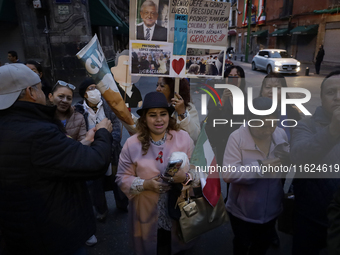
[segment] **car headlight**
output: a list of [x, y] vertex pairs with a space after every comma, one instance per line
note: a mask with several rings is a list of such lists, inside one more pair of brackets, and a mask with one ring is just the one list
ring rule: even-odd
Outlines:
[[282, 66], [282, 63], [277, 61], [275, 63], [276, 66]]
[[297, 62], [297, 66], [300, 66], [301, 63], [299, 62]]

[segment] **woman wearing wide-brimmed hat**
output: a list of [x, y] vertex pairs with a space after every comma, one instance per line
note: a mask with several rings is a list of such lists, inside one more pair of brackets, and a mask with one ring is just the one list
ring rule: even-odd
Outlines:
[[[138, 132], [127, 140], [120, 155], [117, 177], [116, 181], [122, 190], [130, 199], [129, 210], [129, 219], [134, 247], [136, 254], [145, 254], [149, 255], [164, 254], [170, 254], [176, 250], [180, 245], [179, 241], [176, 234], [176, 221], [170, 218], [168, 210], [168, 199], [171, 187], [175, 184], [182, 184], [184, 188], [190, 185], [199, 185], [199, 179], [194, 170], [189, 170], [189, 159], [194, 148], [193, 142], [187, 132], [179, 129], [175, 119], [170, 117], [174, 109], [169, 106], [165, 96], [161, 93], [157, 92], [151, 92], [146, 95], [143, 103], [143, 107], [136, 112], [141, 116], [138, 120], [137, 127]], [[171, 178], [161, 178], [160, 175], [164, 174], [170, 157], [172, 157], [178, 153], [183, 157], [183, 163], [179, 171]]]

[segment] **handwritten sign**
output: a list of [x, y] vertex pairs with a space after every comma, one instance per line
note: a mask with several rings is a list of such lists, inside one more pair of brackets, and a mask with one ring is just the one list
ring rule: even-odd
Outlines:
[[[230, 9], [230, 3], [214, 2], [210, 1], [198, 0], [182, 1], [184, 0], [171, 0], [170, 2], [171, 10], [170, 20], [171, 19], [175, 20], [175, 15], [180, 14], [188, 15], [187, 36], [187, 43], [190, 44], [208, 45], [217, 46], [223, 46], [227, 45], [228, 24]], [[170, 31], [174, 31], [176, 28], [175, 24], [170, 22]], [[171, 35], [169, 39], [172, 39]]]

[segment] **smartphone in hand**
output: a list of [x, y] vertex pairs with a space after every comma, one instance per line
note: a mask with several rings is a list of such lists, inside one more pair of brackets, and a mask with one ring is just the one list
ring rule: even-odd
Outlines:
[[179, 170], [183, 162], [183, 160], [179, 159], [177, 160], [171, 160], [169, 161], [167, 166], [166, 171], [164, 174], [165, 177], [171, 177], [175, 175]]

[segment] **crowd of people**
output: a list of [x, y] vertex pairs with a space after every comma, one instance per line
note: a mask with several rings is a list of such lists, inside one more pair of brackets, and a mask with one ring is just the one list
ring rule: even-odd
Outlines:
[[[105, 196], [105, 180], [109, 181], [115, 197], [117, 208], [128, 212], [131, 240], [136, 254], [180, 254], [194, 246], [197, 240], [184, 243], [179, 234], [180, 229], [179, 220], [181, 213], [177, 205], [186, 199], [186, 194], [201, 185], [202, 177], [190, 163], [201, 129], [197, 111], [190, 98], [190, 85], [188, 79], [179, 79], [179, 93], [175, 92], [175, 78], [159, 77], [155, 90], [145, 95], [142, 106], [137, 112], [136, 131], [122, 146], [120, 121], [97, 89], [95, 82], [88, 77], [77, 87], [82, 100], [71, 106], [76, 86], [61, 80], [45, 91], [42, 82], [42, 72], [39, 63], [29, 61], [25, 64], [16, 63], [0, 67], [0, 239], [0, 254], [70, 254], [86, 255], [85, 243], [90, 246], [97, 242], [95, 234], [96, 220], [105, 221], [109, 210]], [[340, 71], [329, 74], [321, 84], [321, 104], [310, 119], [303, 116], [298, 109], [288, 105], [285, 115], [281, 110], [280, 103], [275, 111], [264, 117], [250, 112], [245, 103], [245, 115], [233, 115], [233, 95], [229, 89], [216, 90], [221, 99], [220, 104], [209, 103], [205, 129], [219, 165], [232, 167], [237, 170], [224, 172], [220, 175], [229, 186], [225, 203], [234, 235], [233, 244], [233, 255], [265, 255], [271, 243], [278, 240], [276, 222], [283, 209], [285, 177], [281, 172], [263, 172], [263, 167], [298, 165], [339, 165], [340, 111]], [[297, 174], [289, 189], [295, 196], [294, 216], [289, 220], [294, 221], [292, 254], [317, 254], [328, 245], [328, 254], [340, 254], [340, 179], [325, 175], [318, 178], [310, 178]], [[280, 100], [281, 88], [288, 86], [285, 77], [280, 74], [271, 73], [264, 77], [259, 95], [252, 102], [254, 109], [267, 110], [271, 108], [273, 96]], [[236, 86], [245, 93], [245, 72], [240, 66], [230, 66], [224, 75], [225, 82]], [[168, 163], [174, 160], [182, 160], [178, 172], [172, 175], [166, 175]], [[231, 120], [238, 125], [223, 125], [214, 127], [213, 122], [215, 118]], [[285, 119], [298, 121], [296, 128], [287, 127], [281, 123]], [[241, 125], [255, 119], [264, 125]], [[149, 64], [154, 66], [158, 63], [149, 55]], [[245, 167], [251, 167], [254, 171], [248, 172], [240, 171]]]
[[132, 55], [132, 73], [145, 74], [169, 74], [170, 66], [170, 59], [169, 54], [164, 53], [158, 54], [159, 53], [151, 54], [146, 54], [138, 53], [138, 54], [134, 52]]
[[188, 74], [203, 75], [212, 75], [216, 76], [217, 75], [221, 75], [221, 71], [218, 65], [218, 57], [216, 54], [215, 56], [211, 55], [210, 56], [204, 57], [187, 57], [186, 65], [186, 69]]

